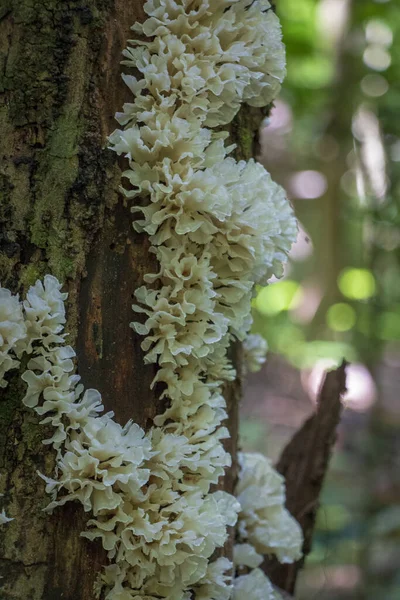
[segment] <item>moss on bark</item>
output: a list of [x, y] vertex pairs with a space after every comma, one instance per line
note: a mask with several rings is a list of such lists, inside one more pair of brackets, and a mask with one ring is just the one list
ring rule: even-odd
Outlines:
[[[85, 272], [86, 257], [94, 239], [98, 236], [108, 211], [116, 202], [119, 171], [113, 154], [105, 150], [106, 135], [111, 129], [111, 117], [122, 101], [123, 92], [118, 65], [129, 26], [140, 15], [141, 7], [133, 3], [129, 10], [118, 0], [68, 0], [14, 0], [0, 4], [0, 62], [2, 75], [0, 85], [0, 132], [1, 146], [0, 183], [0, 282], [15, 292], [22, 292], [39, 277], [49, 272], [66, 282], [70, 294], [68, 328], [74, 343], [80, 312], [86, 309], [79, 301], [80, 281]], [[16, 519], [3, 528], [0, 543], [0, 598], [18, 600], [92, 599], [94, 578], [105, 558], [102, 549], [79, 538], [85, 518], [80, 507], [68, 507], [52, 516], [45, 515], [43, 509], [48, 501], [37, 470], [50, 475], [54, 466], [54, 454], [41, 443], [46, 434], [35, 415], [20, 405], [24, 391], [16, 378], [0, 395], [0, 460], [1, 484], [8, 513]]]
[[0, 222], [1, 232], [1, 282], [15, 290], [29, 285], [39, 276], [50, 271], [62, 280], [79, 278], [84, 266], [85, 255], [95, 234], [101, 226], [107, 198], [110, 194], [109, 177], [113, 170], [114, 159], [110, 153], [103, 152], [104, 136], [98, 125], [101, 107], [98, 101], [100, 74], [96, 64], [104, 46], [104, 23], [110, 18], [114, 3], [109, 0], [87, 2], [50, 0], [17, 0], [7, 6], [0, 25], [1, 59], [3, 66], [0, 131], [2, 143]]

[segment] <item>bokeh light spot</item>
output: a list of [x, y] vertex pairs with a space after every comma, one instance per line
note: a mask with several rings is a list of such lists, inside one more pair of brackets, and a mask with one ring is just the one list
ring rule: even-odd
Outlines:
[[299, 230], [296, 242], [292, 246], [290, 253], [291, 260], [298, 261], [304, 261], [312, 255], [313, 251], [313, 245], [309, 235], [300, 222], [298, 222], [298, 228]]
[[357, 174], [355, 169], [351, 169], [346, 171], [341, 178], [340, 183], [342, 188], [346, 194], [350, 196], [357, 197]]
[[392, 31], [389, 26], [382, 21], [377, 19], [371, 19], [366, 26], [366, 38], [369, 43], [376, 44], [384, 46], [390, 46], [393, 41], [393, 35]]
[[[364, 412], [371, 408], [377, 397], [377, 389], [375, 383], [371, 374], [366, 366], [360, 363], [354, 363], [347, 366], [346, 371], [346, 391], [343, 397], [343, 404], [350, 409], [359, 412]], [[316, 403], [321, 385], [324, 379], [326, 370], [332, 369], [335, 365], [333, 360], [326, 359], [322, 359], [317, 361], [309, 371], [303, 371], [302, 376], [302, 381], [304, 388], [308, 393], [311, 399]]]
[[297, 282], [290, 280], [284, 280], [262, 288], [259, 292], [255, 300], [255, 307], [260, 313], [269, 316], [276, 315], [283, 311], [288, 310], [295, 307], [300, 299], [298, 294], [302, 292], [300, 286]]
[[339, 288], [343, 295], [351, 299], [358, 300], [364, 300], [374, 296], [376, 289], [376, 285], [374, 276], [368, 269], [356, 268], [348, 268], [343, 270], [338, 279]]
[[377, 71], [383, 71], [387, 69], [391, 63], [391, 56], [387, 50], [378, 45], [369, 45], [365, 50], [363, 56], [363, 61], [368, 67]]
[[350, 330], [355, 325], [356, 319], [356, 314], [354, 309], [349, 304], [345, 303], [338, 303], [333, 305], [328, 309], [326, 317], [327, 323], [330, 328], [335, 331], [342, 332]]
[[326, 177], [318, 171], [307, 170], [294, 173], [290, 179], [290, 188], [294, 196], [299, 199], [315, 199], [320, 197], [327, 191], [327, 184]]
[[383, 76], [376, 74], [368, 74], [362, 79], [361, 84], [361, 88], [364, 94], [371, 97], [378, 97], [382, 96], [389, 91], [389, 85], [387, 81]]

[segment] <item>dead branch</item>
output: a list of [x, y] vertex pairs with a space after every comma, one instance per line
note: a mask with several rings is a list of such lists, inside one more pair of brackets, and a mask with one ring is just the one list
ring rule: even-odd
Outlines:
[[312, 539], [321, 490], [336, 437], [336, 431], [340, 418], [342, 408], [341, 397], [345, 390], [346, 376], [345, 372], [346, 364], [344, 361], [338, 369], [327, 373], [319, 393], [316, 412], [304, 424], [284, 449], [277, 465], [277, 469], [286, 478], [286, 505], [288, 509], [301, 525], [304, 535], [303, 558], [295, 563], [282, 565], [277, 560], [267, 559], [264, 563], [263, 568], [275, 585], [287, 593], [293, 594], [298, 574], [304, 563], [305, 558], [311, 551]]

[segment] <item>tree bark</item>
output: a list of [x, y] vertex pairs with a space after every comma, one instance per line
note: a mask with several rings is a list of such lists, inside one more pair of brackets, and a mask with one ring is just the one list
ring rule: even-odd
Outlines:
[[284, 449], [276, 467], [278, 471], [285, 477], [286, 485], [286, 506], [290, 513], [296, 518], [302, 529], [304, 538], [303, 549], [303, 558], [291, 564], [281, 564], [274, 558], [265, 558], [263, 567], [273, 583], [281, 590], [294, 594], [297, 578], [311, 549], [320, 495], [329, 464], [330, 459], [336, 439], [336, 430], [339, 423], [342, 409], [342, 396], [346, 390], [346, 364], [344, 361], [338, 369], [327, 373], [318, 395], [316, 411], [302, 426], [295, 434]]
[[[29, 286], [48, 272], [58, 277], [69, 293], [67, 330], [70, 344], [77, 347], [78, 369], [85, 386], [100, 389], [107, 410], [114, 410], [121, 424], [131, 418], [147, 430], [160, 407], [156, 391], [149, 391], [155, 367], [144, 367], [140, 339], [129, 326], [133, 314], [131, 308], [134, 290], [142, 284], [144, 274], [155, 269], [147, 238], [133, 232], [129, 209], [118, 196], [121, 168], [112, 152], [106, 150], [106, 137], [115, 127], [114, 114], [129, 97], [120, 76], [120, 57], [129, 35], [129, 26], [143, 18], [143, 0], [0, 0], [1, 117], [0, 121], [1, 156], [0, 175], [0, 282], [14, 292], [24, 293]], [[41, 443], [47, 435], [35, 414], [22, 406], [23, 387], [17, 374], [0, 396], [0, 492], [4, 492], [7, 513], [16, 519], [2, 529], [0, 543], [1, 600], [92, 600], [94, 578], [107, 559], [100, 545], [78, 537], [87, 516], [78, 504], [59, 508], [51, 517], [42, 512], [48, 501], [37, 471], [52, 475], [55, 455]], [[237, 158], [248, 158], [253, 154], [263, 111], [244, 107], [232, 124], [231, 137], [238, 145]], [[237, 410], [241, 388], [240, 377], [226, 389], [231, 437], [227, 444], [235, 463], [220, 486], [232, 492], [236, 478]], [[231, 350], [236, 364], [240, 363], [240, 348]]]

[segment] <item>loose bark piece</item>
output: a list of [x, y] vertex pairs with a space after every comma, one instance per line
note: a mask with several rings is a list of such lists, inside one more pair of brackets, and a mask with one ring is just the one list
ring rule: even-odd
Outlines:
[[277, 470], [286, 478], [286, 505], [291, 514], [295, 517], [302, 527], [304, 538], [303, 551], [304, 555], [302, 559], [290, 565], [283, 565], [274, 559], [269, 559], [264, 562], [263, 568], [275, 585], [290, 594], [294, 593], [297, 576], [304, 563], [306, 557], [311, 551], [312, 539], [320, 495], [336, 436], [336, 429], [339, 422], [342, 408], [341, 397], [345, 390], [346, 374], [346, 364], [344, 361], [338, 369], [327, 373], [318, 397], [316, 413], [308, 419], [284, 449], [277, 465]]

